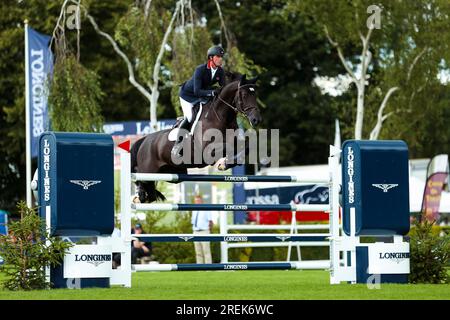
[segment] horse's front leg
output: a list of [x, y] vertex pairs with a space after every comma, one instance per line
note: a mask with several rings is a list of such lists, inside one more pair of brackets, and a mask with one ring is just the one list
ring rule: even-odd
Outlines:
[[[226, 153], [225, 157], [219, 159], [216, 164], [219, 171], [223, 171], [233, 167], [237, 165], [245, 164], [245, 158], [249, 155], [250, 149], [248, 144], [245, 144], [245, 140], [239, 140], [236, 138], [231, 141], [225, 143], [224, 148]], [[237, 148], [234, 147], [237, 146]]]

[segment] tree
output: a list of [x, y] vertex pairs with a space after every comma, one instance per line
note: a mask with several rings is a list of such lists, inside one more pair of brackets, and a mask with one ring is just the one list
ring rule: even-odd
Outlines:
[[[378, 139], [385, 121], [392, 118], [403, 119], [421, 118], [428, 110], [417, 103], [419, 96], [427, 97], [433, 90], [437, 83], [436, 76], [443, 68], [443, 62], [448, 61], [448, 42], [450, 34], [444, 26], [448, 18], [450, 4], [446, 1], [433, 0], [409, 1], [379, 1], [375, 7], [371, 1], [359, 0], [351, 2], [320, 0], [318, 1], [289, 1], [289, 9], [301, 12], [308, 15], [321, 26], [326, 37], [356, 89], [356, 109], [354, 137], [359, 140], [365, 136], [371, 139]], [[368, 122], [372, 129], [364, 123], [365, 113], [369, 111]], [[359, 52], [354, 49], [359, 47]]]
[[2, 137], [0, 141], [0, 207], [11, 212], [19, 200], [25, 198], [25, 87], [24, 56], [24, 33], [23, 22], [26, 18], [34, 28], [46, 34], [51, 34], [52, 26], [45, 17], [52, 14], [57, 15], [54, 5], [44, 0], [21, 3], [11, 0], [7, 0], [0, 3], [0, 9], [3, 14], [0, 17], [0, 49], [2, 53], [0, 61], [0, 71], [4, 76], [0, 84], [0, 133]]
[[[24, 2], [20, 2], [13, 0], [5, 0], [0, 3], [0, 10], [5, 13], [0, 16], [0, 28], [1, 32], [0, 47], [2, 54], [0, 60], [0, 71], [5, 75], [0, 84], [0, 131], [2, 138], [0, 142], [0, 208], [13, 212], [16, 203], [25, 197], [25, 97], [24, 48], [24, 32], [23, 21], [27, 18], [31, 27], [44, 34], [51, 35], [55, 27], [55, 23], [60, 13], [61, 1], [32, 0]], [[102, 90], [106, 93], [103, 97], [101, 108], [107, 120], [120, 119], [136, 119], [140, 105], [139, 97], [131, 92], [117, 67], [120, 61], [112, 54], [110, 49], [98, 42], [98, 35], [92, 32], [87, 28], [83, 28], [85, 32], [81, 33], [80, 48], [80, 59], [86, 69], [93, 70], [100, 75]], [[119, 0], [112, 2], [95, 2], [93, 12], [101, 11], [104, 15], [98, 20], [109, 27], [114, 16], [126, 10], [129, 0]], [[76, 37], [76, 30], [66, 30], [66, 35], [70, 48], [77, 48]], [[116, 114], [121, 114], [119, 119]]]
[[[169, 14], [163, 1], [153, 1], [153, 7], [151, 0], [145, 1], [137, 1], [130, 7], [128, 11], [120, 20], [116, 28], [116, 39], [102, 30], [96, 22], [93, 16], [89, 14], [88, 7], [82, 6], [85, 16], [98, 34], [107, 39], [116, 53], [127, 66], [129, 82], [148, 100], [150, 107], [150, 120], [152, 124], [152, 129], [155, 130], [157, 125], [157, 105], [160, 92], [159, 90], [161, 78], [161, 72], [164, 68], [163, 61], [170, 36], [180, 15], [184, 16], [185, 6], [191, 3], [186, 0], [180, 0], [176, 2], [175, 7], [172, 14]], [[160, 27], [160, 21], [163, 25], [163, 28]], [[124, 51], [129, 51], [127, 55]]]
[[20, 202], [17, 206], [20, 214], [21, 219], [10, 223], [9, 227], [10, 231], [10, 235], [0, 235], [0, 251], [6, 263], [0, 269], [6, 275], [6, 279], [2, 281], [4, 287], [10, 290], [27, 290], [46, 289], [50, 288], [50, 284], [46, 280], [46, 274], [45, 267], [55, 267], [61, 264], [66, 253], [73, 244], [56, 237], [51, 237], [45, 223], [37, 213], [35, 209], [28, 208], [24, 202]]
[[53, 34], [52, 42], [54, 43], [55, 53], [55, 64], [49, 90], [49, 116], [51, 120], [52, 130], [59, 131], [82, 132], [103, 131], [103, 118], [101, 115], [100, 103], [103, 93], [100, 88], [99, 79], [95, 72], [87, 69], [80, 63], [80, 26], [77, 14], [75, 17], [75, 25], [78, 31], [76, 41], [77, 45], [77, 49], [76, 53], [72, 52], [68, 43], [65, 32], [68, 19], [66, 13], [69, 9], [65, 6], [71, 2], [65, 1], [63, 5], [56, 25]]

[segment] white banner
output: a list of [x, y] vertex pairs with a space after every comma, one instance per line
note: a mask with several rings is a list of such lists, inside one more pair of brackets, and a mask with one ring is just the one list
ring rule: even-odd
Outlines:
[[112, 270], [112, 247], [104, 245], [76, 245], [71, 248], [69, 253], [64, 256], [64, 278], [106, 278], [111, 276]]
[[369, 246], [368, 259], [369, 257], [369, 267], [368, 274], [408, 274], [410, 271], [410, 260], [409, 243], [374, 243]]

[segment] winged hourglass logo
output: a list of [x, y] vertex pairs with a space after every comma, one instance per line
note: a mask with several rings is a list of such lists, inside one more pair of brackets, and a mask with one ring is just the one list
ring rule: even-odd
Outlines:
[[385, 194], [389, 190], [393, 188], [398, 186], [398, 184], [372, 184], [372, 186], [382, 189]]
[[70, 180], [70, 182], [75, 184], [78, 185], [82, 186], [84, 190], [88, 190], [89, 188], [90, 187], [96, 184], [102, 183], [100, 182], [102, 181], [88, 180]]

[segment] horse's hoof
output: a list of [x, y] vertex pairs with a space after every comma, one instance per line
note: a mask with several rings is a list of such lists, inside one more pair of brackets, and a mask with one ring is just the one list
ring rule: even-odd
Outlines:
[[217, 169], [221, 171], [223, 171], [227, 169], [226, 162], [226, 158], [222, 158], [217, 161]]
[[134, 203], [141, 203], [141, 202], [138, 195], [134, 195], [133, 197], [132, 195], [132, 199], [131, 202]]

